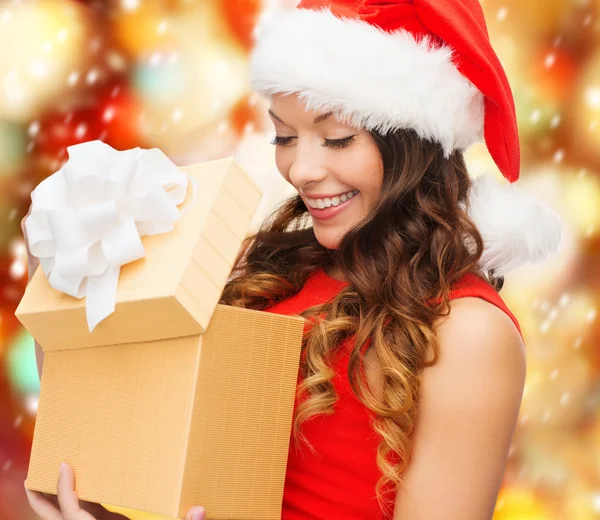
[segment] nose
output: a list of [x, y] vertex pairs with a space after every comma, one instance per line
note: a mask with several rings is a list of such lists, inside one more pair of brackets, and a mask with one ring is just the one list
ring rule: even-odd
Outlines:
[[289, 177], [292, 184], [299, 189], [304, 187], [312, 183], [318, 183], [327, 177], [327, 169], [319, 154], [319, 150], [314, 150], [307, 141], [300, 142], [300, 139], [298, 139], [293, 160], [289, 169]]

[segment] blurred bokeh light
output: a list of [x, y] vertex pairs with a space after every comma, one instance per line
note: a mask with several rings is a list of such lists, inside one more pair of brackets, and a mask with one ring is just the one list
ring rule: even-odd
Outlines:
[[[30, 190], [64, 163], [68, 145], [99, 138], [118, 149], [159, 147], [180, 165], [235, 155], [266, 192], [252, 227], [256, 227], [268, 210], [291, 192], [275, 168], [265, 101], [249, 91], [246, 62], [258, 21], [275, 9], [296, 5], [290, 0], [46, 0], [42, 2], [7, 0], [0, 3], [0, 162], [0, 505], [0, 519], [35, 519], [23, 493], [39, 392], [32, 339], [13, 317], [26, 283], [26, 263], [19, 222], [28, 210]], [[523, 405], [496, 511], [495, 520], [600, 520], [600, 328], [597, 316], [600, 293], [600, 0], [483, 0], [491, 37], [513, 85], [521, 134], [523, 161], [520, 185], [533, 191], [559, 212], [566, 224], [565, 246], [559, 255], [543, 266], [526, 266], [508, 275], [501, 294], [522, 324], [528, 351], [528, 375]], [[489, 170], [499, 175], [484, 146], [477, 145], [466, 154], [473, 177]], [[157, 516], [129, 511], [129, 517], [149, 520]]]

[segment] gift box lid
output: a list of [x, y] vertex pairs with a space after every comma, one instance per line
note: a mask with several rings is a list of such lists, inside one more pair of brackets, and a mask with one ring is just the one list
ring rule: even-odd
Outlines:
[[50, 286], [42, 269], [37, 269], [16, 311], [16, 316], [44, 350], [62, 350], [166, 339], [204, 333], [210, 320], [262, 197], [262, 191], [245, 170], [232, 157], [179, 168], [192, 180], [195, 189], [188, 189], [187, 198], [180, 207], [183, 216], [175, 222], [173, 231], [141, 238], [147, 256], [121, 267], [114, 311], [90, 332], [86, 318], [86, 298], [79, 299], [56, 290]]

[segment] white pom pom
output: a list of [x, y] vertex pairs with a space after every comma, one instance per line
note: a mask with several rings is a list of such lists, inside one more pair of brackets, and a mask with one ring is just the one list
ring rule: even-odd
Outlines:
[[500, 277], [524, 264], [542, 261], [559, 252], [563, 234], [563, 225], [560, 216], [531, 194], [510, 183], [501, 185], [493, 179], [492, 174], [485, 174], [474, 179], [472, 189], [469, 196], [469, 214], [481, 233], [484, 243], [484, 251], [479, 264], [487, 274], [492, 268], [494, 277]]

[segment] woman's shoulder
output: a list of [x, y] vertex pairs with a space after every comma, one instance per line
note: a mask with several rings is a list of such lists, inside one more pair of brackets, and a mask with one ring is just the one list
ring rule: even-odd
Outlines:
[[[480, 366], [487, 365], [491, 373], [497, 370], [503, 371], [513, 369], [521, 372], [525, 365], [525, 346], [518, 323], [507, 310], [479, 296], [454, 299], [450, 304], [450, 314], [439, 319], [435, 326], [441, 352], [445, 358], [454, 360], [446, 363], [447, 373], [457, 370], [457, 366], [463, 363], [470, 366]], [[518, 378], [515, 382], [515, 389], [520, 383]]]
[[506, 322], [508, 317], [522, 338], [522, 331], [518, 320], [500, 294], [484, 276], [474, 273], [468, 273], [458, 282], [452, 286], [449, 296], [451, 303], [451, 314], [455, 314], [453, 319], [464, 322], [460, 325], [474, 324], [477, 320], [488, 318], [494, 320], [494, 314], [497, 318], [494, 322], [502, 326], [502, 321]]

